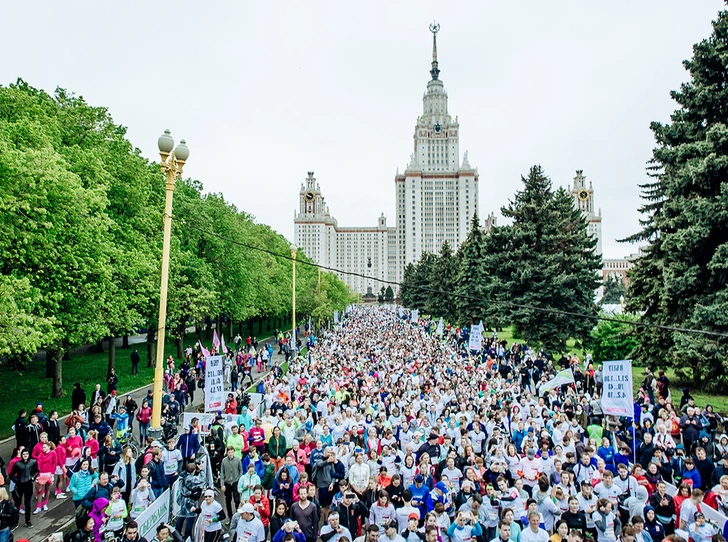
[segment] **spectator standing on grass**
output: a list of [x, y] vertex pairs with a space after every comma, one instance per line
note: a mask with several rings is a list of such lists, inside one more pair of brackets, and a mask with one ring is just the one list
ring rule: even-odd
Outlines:
[[139, 354], [138, 349], [135, 348], [132, 352], [130, 356], [132, 368], [131, 366], [131, 375], [138, 375], [139, 371], [138, 367], [141, 359]]

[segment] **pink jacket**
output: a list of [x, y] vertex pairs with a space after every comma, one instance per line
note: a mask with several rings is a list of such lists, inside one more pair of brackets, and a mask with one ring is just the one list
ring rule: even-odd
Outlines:
[[49, 449], [48, 453], [41, 452], [38, 456], [37, 461], [40, 474], [46, 474], [48, 473], [55, 474], [56, 468], [58, 465], [58, 458], [55, 451]]
[[67, 451], [65, 446], [59, 445], [58, 447], [57, 445], [55, 452], [57, 459], [57, 463], [58, 465], [64, 467], [67, 456]]

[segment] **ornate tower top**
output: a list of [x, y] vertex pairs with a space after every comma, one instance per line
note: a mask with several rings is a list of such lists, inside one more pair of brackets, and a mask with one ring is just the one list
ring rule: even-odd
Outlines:
[[434, 21], [429, 27], [429, 28], [433, 35], [433, 41], [432, 66], [430, 73], [433, 80], [438, 80], [440, 71], [438, 66], [436, 36], [441, 26]]

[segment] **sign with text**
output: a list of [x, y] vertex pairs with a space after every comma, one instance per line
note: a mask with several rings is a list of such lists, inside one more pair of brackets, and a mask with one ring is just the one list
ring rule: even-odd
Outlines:
[[206, 359], [205, 378], [205, 412], [217, 411], [223, 409], [225, 401], [223, 356], [211, 356]]
[[166, 489], [159, 497], [153, 501], [147, 509], [140, 515], [135, 520], [139, 526], [138, 533], [140, 537], [150, 540], [156, 536], [156, 529], [158, 525], [169, 520], [169, 510], [170, 490]]
[[209, 427], [215, 422], [216, 413], [205, 413], [185, 412], [183, 415], [183, 427], [189, 426], [194, 418], [198, 418], [199, 435], [209, 435]]
[[617, 361], [607, 361], [603, 362], [603, 388], [601, 402], [601, 406], [604, 414], [614, 416], [624, 416], [630, 418], [634, 418], [633, 393], [632, 364], [631, 360], [621, 360]]
[[480, 324], [471, 326], [469, 338], [469, 350], [476, 351], [480, 351], [482, 347], [482, 335], [483, 327], [482, 322]]

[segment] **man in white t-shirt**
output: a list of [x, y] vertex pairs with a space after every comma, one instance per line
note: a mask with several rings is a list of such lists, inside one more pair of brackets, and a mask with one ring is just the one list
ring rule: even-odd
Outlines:
[[321, 528], [320, 535], [322, 542], [338, 542], [338, 539], [345, 538], [350, 542], [353, 540], [349, 529], [340, 525], [339, 513], [336, 511], [331, 511], [328, 517], [328, 523]]
[[520, 532], [520, 542], [549, 542], [549, 536], [547, 532], [539, 526], [541, 516], [537, 511], [533, 511], [528, 514], [528, 520], [529, 526]]
[[694, 521], [695, 513], [699, 511], [697, 506], [703, 501], [704, 493], [701, 489], [693, 489], [691, 495], [691, 497], [683, 502], [680, 508], [679, 528], [683, 530], [688, 530], [690, 526]]

